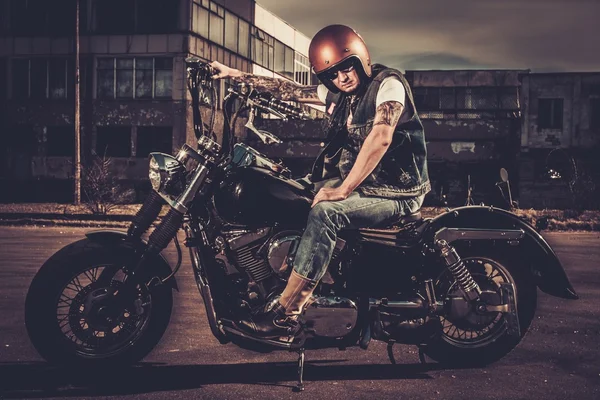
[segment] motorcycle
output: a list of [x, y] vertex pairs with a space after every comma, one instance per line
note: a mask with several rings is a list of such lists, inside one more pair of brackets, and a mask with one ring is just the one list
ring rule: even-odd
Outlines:
[[[235, 321], [269, 310], [276, 304], [290, 274], [293, 256], [302, 234], [315, 192], [310, 179], [293, 177], [289, 169], [242, 142], [235, 143], [234, 125], [240, 115], [248, 113], [247, 127], [267, 144], [280, 142], [276, 135], [254, 127], [254, 117], [259, 111], [283, 118], [309, 119], [303, 110], [242, 83], [229, 89], [223, 104], [223, 138], [219, 145], [214, 134], [216, 105], [211, 66], [192, 56], [186, 60], [188, 88], [191, 93], [197, 148], [184, 144], [176, 155], [150, 153], [149, 179], [153, 189], [126, 231], [98, 230], [56, 252], [43, 264], [31, 283], [26, 299], [25, 318], [28, 335], [40, 355], [51, 363], [92, 367], [108, 367], [138, 362], [158, 344], [169, 323], [177, 274], [183, 257], [177, 234], [183, 228], [195, 279], [204, 304], [211, 333], [220, 341], [259, 351], [284, 350], [298, 352], [298, 390], [302, 390], [305, 349], [360, 347], [367, 350], [371, 339], [386, 342], [391, 363], [395, 363], [392, 348], [395, 343], [416, 345], [423, 361], [425, 356], [450, 366], [482, 366], [505, 357], [522, 340], [531, 325], [536, 309], [537, 289], [570, 300], [578, 297], [553, 249], [533, 227], [510, 212], [492, 207], [468, 205], [447, 211], [433, 218], [425, 218], [418, 212], [366, 229], [341, 231], [328, 270], [299, 319], [302, 329], [298, 336], [275, 339], [259, 339], [239, 329]], [[172, 269], [161, 253], [172, 241], [177, 251], [177, 265]], [[141, 237], [150, 230], [165, 204], [170, 208], [146, 240]], [[211, 122], [204, 124], [200, 108], [202, 104], [210, 104]]]

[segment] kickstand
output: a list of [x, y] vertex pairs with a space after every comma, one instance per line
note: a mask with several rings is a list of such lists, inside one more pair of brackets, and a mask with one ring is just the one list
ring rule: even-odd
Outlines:
[[393, 345], [396, 343], [395, 340], [391, 339], [388, 341], [387, 350], [389, 359], [392, 364], [396, 365], [396, 361], [394, 357], [393, 350]]
[[299, 356], [298, 361], [298, 383], [293, 389], [294, 392], [300, 392], [304, 391], [305, 388], [303, 382], [304, 363], [305, 359], [305, 349], [301, 347], [298, 351]]
[[428, 363], [427, 362], [425, 358], [425, 354], [422, 347], [419, 347], [419, 357], [420, 363], [424, 365]]

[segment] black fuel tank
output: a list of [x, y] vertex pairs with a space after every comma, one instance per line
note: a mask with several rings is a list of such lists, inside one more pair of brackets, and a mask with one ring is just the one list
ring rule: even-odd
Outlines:
[[242, 167], [230, 171], [214, 194], [214, 204], [217, 211], [224, 220], [229, 223], [253, 226], [263, 226], [278, 223], [286, 228], [297, 227], [305, 227], [313, 196], [312, 192], [297, 182], [265, 168], [251, 167]]

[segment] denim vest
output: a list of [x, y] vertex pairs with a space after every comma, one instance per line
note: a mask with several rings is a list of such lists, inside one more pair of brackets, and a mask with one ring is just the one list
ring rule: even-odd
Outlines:
[[345, 126], [349, 113], [348, 96], [342, 92], [335, 95], [329, 93], [326, 104], [326, 109], [332, 115], [327, 145], [316, 159], [311, 176], [313, 181], [330, 178], [332, 169], [328, 164], [337, 164], [337, 171], [342, 179], [346, 178], [354, 164], [361, 147], [372, 128], [376, 110], [376, 99], [381, 83], [387, 77], [394, 75], [402, 82], [406, 92], [406, 97], [404, 110], [395, 129], [392, 142], [378, 165], [357, 189], [366, 195], [388, 198], [401, 198], [425, 195], [431, 188], [428, 175], [426, 146], [423, 127], [415, 108], [413, 96], [408, 83], [400, 71], [375, 64], [373, 68], [373, 77], [360, 97], [352, 116], [351, 125]]

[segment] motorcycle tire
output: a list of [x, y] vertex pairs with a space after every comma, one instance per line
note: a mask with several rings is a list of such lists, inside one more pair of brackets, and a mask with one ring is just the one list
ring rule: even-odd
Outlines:
[[[27, 293], [25, 308], [25, 319], [28, 335], [35, 348], [44, 359], [53, 364], [74, 367], [116, 367], [134, 363], [144, 358], [160, 341], [169, 323], [173, 304], [172, 289], [166, 285], [157, 285], [150, 288], [143, 283], [137, 285], [138, 291], [143, 294], [146, 304], [137, 306], [142, 312], [142, 317], [131, 308], [124, 309], [117, 319], [125, 321], [112, 327], [97, 321], [93, 323], [91, 314], [85, 317], [85, 309], [93, 307], [93, 293], [100, 293], [96, 298], [110, 302], [110, 297], [106, 293], [114, 294], [114, 287], [119, 281], [113, 279], [115, 275], [122, 272], [123, 260], [131, 255], [131, 250], [119, 245], [110, 246], [84, 239], [67, 246], [56, 253], [42, 266], [34, 278]], [[110, 351], [95, 351], [91, 343], [101, 343], [104, 338], [117, 339], [124, 341]], [[136, 334], [128, 337], [126, 327], [133, 329]], [[75, 293], [79, 289], [69, 305], [68, 298], [71, 292]], [[72, 329], [68, 335], [65, 329]], [[137, 323], [138, 330], [132, 328]]]
[[516, 286], [517, 306], [518, 317], [520, 328], [520, 336], [516, 337], [508, 334], [505, 327], [494, 338], [490, 332], [486, 343], [484, 339], [477, 342], [466, 340], [454, 340], [447, 334], [453, 331], [444, 329], [429, 342], [421, 347], [422, 352], [439, 363], [449, 367], [481, 367], [495, 362], [509, 354], [521, 341], [529, 330], [534, 317], [537, 305], [537, 287], [533, 282], [527, 268], [519, 254], [511, 254], [507, 251], [502, 252], [486, 246], [475, 246], [462, 249], [456, 247], [466, 266], [479, 264], [492, 265], [499, 270], [503, 270], [504, 280], [512, 281]]

